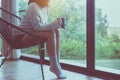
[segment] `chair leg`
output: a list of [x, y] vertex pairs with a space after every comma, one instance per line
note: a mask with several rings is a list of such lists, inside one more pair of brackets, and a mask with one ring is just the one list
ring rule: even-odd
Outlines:
[[39, 49], [40, 62], [41, 69], [42, 73], [42, 76], [43, 80], [45, 80], [44, 76], [43, 65], [43, 58], [41, 52], [41, 45], [38, 45]]
[[12, 50], [12, 48], [9, 48], [6, 55], [5, 56], [5, 57], [0, 65], [0, 69], [2, 65], [3, 65], [7, 58], [10, 54], [9, 54]]
[[42, 76], [43, 80], [45, 80], [44, 77], [43, 65], [42, 60], [40, 64], [41, 64], [41, 66]]

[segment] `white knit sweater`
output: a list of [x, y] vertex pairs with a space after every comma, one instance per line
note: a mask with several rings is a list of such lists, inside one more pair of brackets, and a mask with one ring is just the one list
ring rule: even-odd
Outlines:
[[57, 20], [54, 21], [48, 24], [47, 25], [48, 15], [48, 7], [42, 8], [38, 6], [34, 1], [33, 3], [31, 3], [29, 4], [25, 14], [22, 19], [20, 24], [19, 27], [27, 31], [31, 31], [29, 32], [33, 31], [31, 32], [35, 31], [50, 30], [52, 30], [59, 27]]

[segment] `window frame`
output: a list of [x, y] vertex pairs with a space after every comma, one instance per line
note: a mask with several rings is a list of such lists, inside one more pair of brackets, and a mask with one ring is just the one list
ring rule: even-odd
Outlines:
[[[86, 62], [87, 67], [83, 67], [69, 64], [63, 63], [61, 63], [61, 65], [63, 68], [64, 69], [76, 72], [81, 73], [88, 75], [102, 78], [113, 79], [120, 79], [120, 75], [118, 74], [108, 72], [97, 70], [95, 68], [95, 0], [86, 0], [86, 4], [87, 8], [86, 6], [87, 10], [86, 8], [87, 13], [86, 14], [87, 20], [86, 24], [87, 26], [86, 30], [87, 28], [86, 32], [87, 30], [87, 36], [86, 34], [87, 38], [87, 45], [86, 43], [87, 47], [87, 51], [86, 56], [87, 56], [86, 60], [87, 58], [87, 64]], [[27, 56], [23, 54], [21, 57], [21, 59], [26, 60], [37, 63], [39, 63], [39, 58], [35, 58], [28, 56]], [[44, 58], [44, 64], [49, 65], [49, 61]]]

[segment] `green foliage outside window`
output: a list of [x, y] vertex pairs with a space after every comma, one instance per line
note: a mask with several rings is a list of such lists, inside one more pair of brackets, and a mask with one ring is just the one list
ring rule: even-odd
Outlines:
[[[86, 56], [86, 5], [81, 5], [79, 1], [81, 1], [82, 0], [75, 1], [77, 0], [54, 0], [54, 3], [51, 3], [50, 6], [49, 22], [53, 21], [54, 20], [58, 17], [64, 17], [66, 20], [67, 29], [65, 30], [60, 30], [61, 32], [61, 58], [70, 59], [80, 59], [85, 60]], [[105, 24], [108, 24], [107, 19], [107, 15], [103, 15], [101, 9], [95, 9], [97, 10], [96, 15], [96, 21], [97, 19], [96, 28], [96, 33], [97, 37], [96, 42], [97, 45], [96, 46], [97, 50], [95, 51], [96, 53], [96, 58], [99, 59], [119, 59], [120, 57], [120, 38], [115, 36], [118, 36], [116, 35], [111, 36], [113, 37], [109, 37], [107, 34], [107, 28], [110, 27]], [[38, 54], [37, 49], [33, 47], [34, 48], [32, 48], [28, 50], [24, 50], [24, 53], [30, 53]], [[21, 2], [20, 4], [21, 9], [24, 9], [25, 6], [21, 6], [26, 2]]]

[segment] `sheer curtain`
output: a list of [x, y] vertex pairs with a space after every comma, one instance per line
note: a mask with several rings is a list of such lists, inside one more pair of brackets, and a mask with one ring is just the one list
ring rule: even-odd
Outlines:
[[[2, 0], [1, 3], [2, 8], [3, 8], [17, 15], [18, 15], [18, 0]], [[14, 24], [18, 24], [17, 20], [9, 15], [6, 15], [3, 11], [2, 18], [5, 19], [10, 22]], [[4, 39], [2, 39], [2, 47], [1, 54], [4, 56], [7, 52], [7, 50], [9, 47]], [[13, 50], [9, 58], [16, 59], [20, 58], [20, 50]]]

